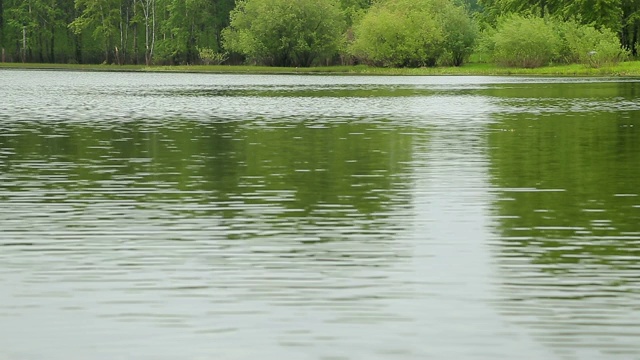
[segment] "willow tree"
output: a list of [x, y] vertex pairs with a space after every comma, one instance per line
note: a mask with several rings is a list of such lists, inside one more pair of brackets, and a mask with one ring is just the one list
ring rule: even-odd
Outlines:
[[337, 0], [240, 0], [230, 16], [230, 26], [223, 31], [223, 45], [227, 50], [245, 55], [250, 60], [269, 65], [282, 66], [311, 66], [315, 61], [332, 57], [337, 53], [345, 26], [344, 14]]

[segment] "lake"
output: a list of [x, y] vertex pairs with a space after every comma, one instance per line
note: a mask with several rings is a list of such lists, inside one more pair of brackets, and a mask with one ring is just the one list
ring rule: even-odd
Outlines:
[[489, 77], [389, 77], [65, 72], [0, 70], [0, 359], [264, 359], [640, 359], [640, 83], [636, 79]]

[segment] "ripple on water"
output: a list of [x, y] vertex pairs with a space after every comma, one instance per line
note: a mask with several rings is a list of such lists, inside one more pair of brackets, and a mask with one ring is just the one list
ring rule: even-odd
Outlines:
[[[0, 324], [0, 358], [69, 358], [108, 359], [129, 357], [133, 351], [142, 358], [354, 358], [378, 359], [469, 358], [563, 358], [638, 357], [640, 241], [635, 165], [634, 128], [635, 102], [622, 91], [632, 85], [607, 80], [470, 77], [406, 77], [222, 76], [183, 74], [135, 74], [2, 72], [0, 114]], [[614, 138], [616, 155], [601, 162]], [[609, 114], [621, 114], [611, 133]]]

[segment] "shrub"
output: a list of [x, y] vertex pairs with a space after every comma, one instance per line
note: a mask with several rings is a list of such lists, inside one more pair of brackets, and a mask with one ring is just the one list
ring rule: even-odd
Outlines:
[[355, 39], [351, 47], [352, 54], [361, 61], [372, 65], [389, 67], [434, 65], [443, 39], [442, 31], [433, 20], [416, 12], [403, 13], [393, 9], [386, 8], [382, 6], [374, 6], [356, 26], [354, 30]]
[[507, 66], [514, 66], [528, 68], [533, 68], [545, 65], [558, 56], [561, 46], [561, 41], [559, 36], [554, 30], [553, 25], [538, 17], [514, 15], [499, 19], [497, 28], [492, 38], [493, 46], [493, 58], [499, 64]]
[[344, 15], [336, 0], [240, 0], [230, 15], [230, 24], [223, 32], [223, 44], [227, 50], [245, 55], [251, 60], [268, 65], [287, 66], [310, 66], [316, 60], [333, 56], [339, 47], [345, 26]]
[[471, 52], [476, 36], [475, 26], [465, 10], [449, 0], [389, 0], [375, 3], [369, 10], [354, 26], [354, 39], [350, 46], [350, 52], [362, 62], [373, 65], [397, 67], [402, 66], [432, 66], [439, 62], [454, 65], [461, 65]]
[[477, 24], [473, 21], [464, 8], [456, 6], [448, 6], [443, 9], [442, 17], [444, 26], [444, 47], [443, 52], [440, 56], [439, 63], [446, 65], [461, 66], [468, 58], [474, 50], [478, 36]]
[[612, 31], [606, 28], [599, 30], [590, 25], [581, 25], [574, 21], [563, 22], [559, 21], [555, 23], [555, 27], [561, 38], [562, 44], [560, 54], [560, 60], [569, 63], [579, 63], [597, 67], [607, 64], [614, 64], [625, 59], [628, 55], [628, 52], [622, 49], [617, 35]]
[[219, 53], [210, 48], [202, 48], [198, 47], [197, 49], [200, 58], [203, 64], [208, 65], [218, 65], [222, 63], [228, 59], [227, 53]]

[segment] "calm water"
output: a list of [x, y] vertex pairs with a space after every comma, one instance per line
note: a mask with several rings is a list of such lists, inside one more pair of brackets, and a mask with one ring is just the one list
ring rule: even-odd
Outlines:
[[543, 79], [480, 77], [379, 77], [267, 76], [0, 71], [0, 360], [45, 359], [561, 359], [640, 359], [640, 82], [616, 79]]

